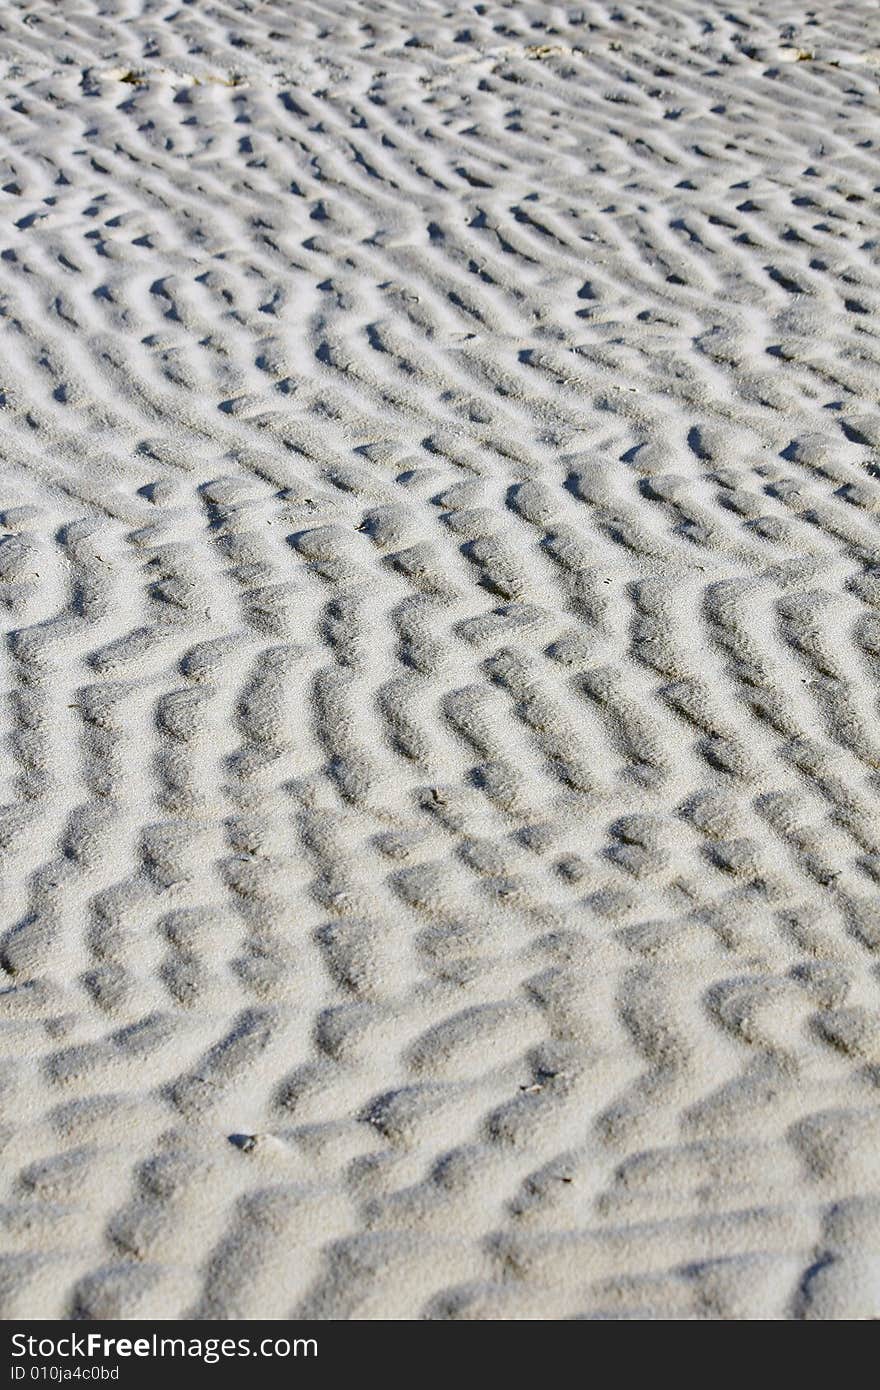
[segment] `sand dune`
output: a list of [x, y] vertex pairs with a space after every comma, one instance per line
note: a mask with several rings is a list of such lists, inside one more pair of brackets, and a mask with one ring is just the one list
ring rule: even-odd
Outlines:
[[527, 3], [9, 0], [0, 15], [2, 246], [0, 586], [5, 621], [0, 873], [2, 881], [2, 1315], [7, 1317], [844, 1319], [880, 1317], [880, 526], [879, 20], [874, 4]]

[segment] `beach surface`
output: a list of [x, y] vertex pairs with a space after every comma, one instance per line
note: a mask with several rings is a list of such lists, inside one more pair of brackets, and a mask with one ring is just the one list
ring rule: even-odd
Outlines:
[[7, 0], [0, 13], [0, 594], [4, 627], [0, 825], [0, 1316], [68, 1319], [868, 1319], [880, 1317], [880, 13], [875, 3], [586, 2]]

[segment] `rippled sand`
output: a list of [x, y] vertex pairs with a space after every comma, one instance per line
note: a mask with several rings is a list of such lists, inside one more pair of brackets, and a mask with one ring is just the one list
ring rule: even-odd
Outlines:
[[5, 623], [0, 819], [3, 1192], [0, 1315], [10, 1317], [839, 1319], [880, 1317], [880, 538], [879, 16], [875, 4], [566, 4], [263, 0], [250, 3], [8, 0], [0, 15], [1, 593]]

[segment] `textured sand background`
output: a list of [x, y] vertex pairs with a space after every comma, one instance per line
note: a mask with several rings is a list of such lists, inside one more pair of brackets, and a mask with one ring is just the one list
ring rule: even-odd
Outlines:
[[5, 1317], [858, 1318], [880, 1315], [880, 415], [879, 13], [876, 3], [511, 3], [7, 1], [0, 12], [2, 592], [2, 1244], [0, 1311]]

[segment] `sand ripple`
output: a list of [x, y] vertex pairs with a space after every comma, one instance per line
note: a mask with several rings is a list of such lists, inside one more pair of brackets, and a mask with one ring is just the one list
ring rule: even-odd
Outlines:
[[880, 1315], [880, 727], [880, 475], [877, 103], [880, 31], [874, 6], [700, 3], [250, 3], [8, 0], [0, 34], [2, 154], [0, 592], [5, 615], [3, 792], [0, 804], [3, 1223], [0, 1312], [4, 1317], [860, 1318]]

